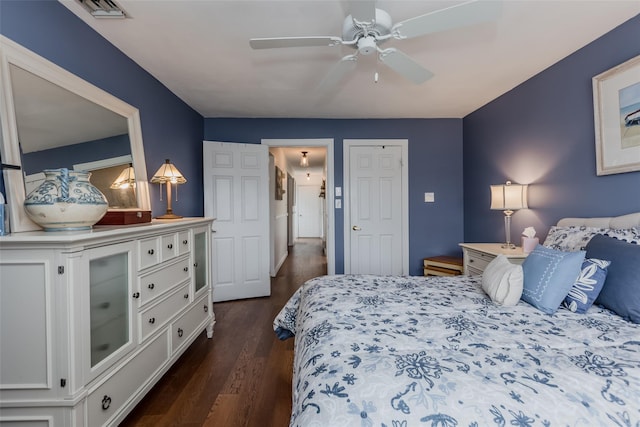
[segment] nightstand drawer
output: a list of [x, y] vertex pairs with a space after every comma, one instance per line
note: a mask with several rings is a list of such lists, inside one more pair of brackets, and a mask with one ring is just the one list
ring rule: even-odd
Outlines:
[[495, 257], [495, 255], [485, 253], [472, 250], [468, 250], [468, 263], [469, 267], [472, 267], [481, 271], [483, 271], [486, 267]]
[[464, 274], [469, 275], [481, 275], [490, 262], [499, 255], [504, 255], [513, 264], [522, 264], [528, 255], [523, 253], [522, 248], [503, 248], [501, 243], [461, 243], [463, 254]]

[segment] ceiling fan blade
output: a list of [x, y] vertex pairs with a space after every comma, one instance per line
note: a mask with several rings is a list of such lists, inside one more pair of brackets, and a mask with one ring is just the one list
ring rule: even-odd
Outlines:
[[305, 47], [328, 46], [334, 46], [342, 44], [342, 40], [338, 37], [328, 36], [313, 36], [309, 37], [290, 37], [268, 38], [256, 38], [250, 39], [250, 46], [254, 49], [287, 48], [292, 47]]
[[501, 9], [501, 2], [493, 0], [488, 1], [472, 0], [471, 1], [432, 12], [403, 21], [394, 25], [391, 31], [394, 38], [401, 39], [410, 38], [423, 35], [494, 20], [500, 15]]
[[357, 54], [352, 54], [344, 57], [332, 67], [332, 68], [317, 87], [317, 91], [328, 91], [337, 86], [343, 79], [346, 75], [355, 69], [357, 61]]
[[353, 19], [363, 23], [372, 23], [375, 19], [376, 15], [375, 4], [376, 4], [375, 0], [352, 0], [351, 3], [351, 15]]
[[389, 48], [380, 52], [379, 59], [386, 65], [407, 79], [417, 84], [421, 84], [432, 77], [433, 73], [426, 69], [402, 52], [394, 48]]

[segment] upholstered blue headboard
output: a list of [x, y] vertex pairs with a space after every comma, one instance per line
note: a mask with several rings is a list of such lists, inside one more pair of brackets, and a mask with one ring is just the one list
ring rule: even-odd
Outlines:
[[614, 217], [605, 217], [583, 218], [564, 218], [558, 221], [557, 226], [582, 226], [602, 228], [620, 229], [624, 229], [636, 227], [640, 227], [640, 212]]

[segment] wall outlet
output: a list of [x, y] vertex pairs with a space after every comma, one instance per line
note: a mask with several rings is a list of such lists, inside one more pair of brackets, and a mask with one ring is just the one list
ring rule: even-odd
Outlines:
[[341, 187], [335, 187], [335, 197], [341, 197], [342, 195], [342, 191]]
[[335, 207], [336, 209], [340, 209], [342, 208], [341, 199], [335, 199]]
[[430, 203], [435, 202], [435, 196], [434, 192], [425, 192], [424, 195], [424, 202], [426, 203]]

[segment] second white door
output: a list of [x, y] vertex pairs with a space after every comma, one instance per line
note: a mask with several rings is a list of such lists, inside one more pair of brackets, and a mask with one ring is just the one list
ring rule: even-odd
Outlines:
[[396, 145], [379, 145], [375, 146], [348, 146], [349, 175], [348, 186], [349, 217], [345, 218], [349, 225], [348, 245], [350, 246], [348, 272], [352, 274], [367, 274], [398, 275], [405, 274], [403, 226], [404, 214], [402, 159], [403, 147]]

